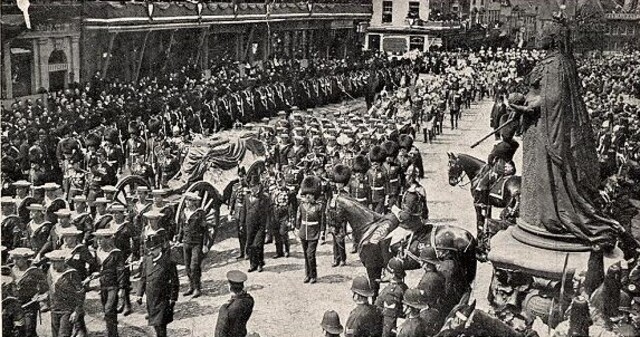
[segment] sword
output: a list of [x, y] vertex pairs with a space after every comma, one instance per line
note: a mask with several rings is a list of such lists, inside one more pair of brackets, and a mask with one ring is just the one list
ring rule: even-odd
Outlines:
[[511, 118], [497, 128], [492, 132], [488, 134], [470, 146], [472, 148], [474, 148], [484, 141], [488, 138], [494, 135], [499, 132], [506, 127], [517, 121], [516, 117], [511, 117]]

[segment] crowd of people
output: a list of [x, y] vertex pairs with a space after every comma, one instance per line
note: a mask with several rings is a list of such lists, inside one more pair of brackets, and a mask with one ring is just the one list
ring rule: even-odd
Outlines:
[[[260, 68], [247, 67], [241, 72], [233, 62], [213, 68], [209, 78], [188, 67], [159, 78], [145, 78], [134, 84], [96, 77], [84, 85], [49, 95], [46, 101], [17, 102], [2, 112], [2, 199], [3, 299], [3, 334], [9, 336], [35, 336], [39, 311], [51, 311], [53, 335], [87, 334], [84, 305], [86, 291], [99, 290], [108, 337], [118, 336], [118, 316], [132, 313], [131, 295], [141, 304], [145, 295], [148, 321], [158, 336], [166, 336], [181, 282], [170, 250], [180, 241], [189, 289], [182, 296], [202, 297], [202, 263], [211, 225], [200, 206], [201, 195], [184, 193], [186, 206], [176, 218], [175, 209], [167, 203], [167, 182], [180, 168], [180, 152], [196, 134], [208, 135], [240, 125], [261, 122], [266, 132], [258, 133], [268, 149], [265, 171], [247, 176], [246, 168], [238, 168], [239, 183], [231, 190], [229, 220], [237, 226], [240, 259], [249, 259], [249, 273], [263, 271], [265, 243], [275, 243], [275, 258], [287, 258], [291, 250], [289, 232], [294, 231], [305, 255], [305, 283], [317, 283], [316, 248], [321, 241], [332, 240], [334, 268], [346, 264], [349, 224], [329, 205], [336, 195], [345, 195], [400, 225], [428, 221], [427, 191], [419, 184], [425, 170], [414, 140], [428, 143], [443, 132], [447, 113], [453, 130], [463, 112], [476, 101], [491, 97], [499, 108], [511, 93], [524, 91], [527, 75], [544, 52], [482, 49], [477, 51], [438, 52], [409, 59], [389, 60], [378, 55], [356, 60], [311, 59], [305, 67], [297, 60], [275, 60]], [[346, 331], [346, 336], [430, 336], [459, 330], [470, 317], [484, 317], [483, 311], [459, 306], [469, 289], [456, 280], [457, 259], [434, 249], [423, 249], [418, 258], [426, 274], [412, 289], [403, 282], [406, 273], [400, 260], [389, 258], [384, 289], [367, 278], [355, 277], [351, 288], [357, 305], [343, 328], [335, 311], [326, 312], [321, 326], [329, 337]], [[638, 126], [637, 107], [625, 98], [638, 95], [639, 74], [636, 54], [622, 58], [581, 59], [579, 68], [604, 167], [603, 182], [617, 176], [618, 194], [609, 196], [612, 215], [635, 193]], [[605, 329], [636, 329], [634, 260], [605, 270], [590, 269], [578, 285], [579, 293], [567, 322], [558, 324], [558, 337], [566, 326], [573, 336], [579, 322], [588, 328], [589, 312], [579, 307], [594, 307], [601, 316], [592, 323]], [[231, 301], [220, 309], [216, 336], [244, 335], [255, 302], [242, 286], [248, 275], [236, 270], [227, 275], [233, 295]], [[318, 113], [321, 106], [364, 96], [371, 104], [366, 111], [341, 111], [330, 115]], [[141, 176], [151, 188], [140, 186], [122, 203], [115, 199], [117, 180], [131, 174]], [[530, 324], [523, 328], [507, 326], [510, 336], [534, 336]], [[492, 112], [492, 126], [498, 128], [508, 108]], [[513, 159], [494, 153], [490, 164]], [[358, 250], [359, 238], [353, 238], [352, 253]], [[594, 265], [603, 254], [593, 252]], [[502, 168], [500, 174], [515, 174]]]

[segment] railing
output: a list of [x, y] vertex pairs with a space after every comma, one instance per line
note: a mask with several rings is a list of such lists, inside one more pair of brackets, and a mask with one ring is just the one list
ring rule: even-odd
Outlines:
[[640, 20], [640, 13], [606, 13], [605, 16], [606, 19], [615, 20]]

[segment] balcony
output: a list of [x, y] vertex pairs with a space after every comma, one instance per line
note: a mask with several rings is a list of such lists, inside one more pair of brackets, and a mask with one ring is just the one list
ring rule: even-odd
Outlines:
[[631, 21], [640, 20], [640, 13], [606, 13], [605, 15], [605, 19], [612, 20], [620, 20]]

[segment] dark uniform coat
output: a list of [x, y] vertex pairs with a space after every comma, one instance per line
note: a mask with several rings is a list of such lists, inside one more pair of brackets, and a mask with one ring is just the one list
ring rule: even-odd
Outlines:
[[243, 337], [247, 335], [246, 325], [252, 313], [254, 304], [254, 300], [250, 294], [244, 292], [233, 296], [227, 303], [222, 305], [219, 311], [218, 319], [215, 332], [215, 337]]
[[177, 301], [179, 290], [179, 280], [176, 266], [171, 260], [169, 251], [165, 249], [155, 249], [144, 256], [141, 267], [142, 271], [138, 296], [142, 296], [146, 293], [146, 302], [148, 317], [148, 325], [155, 326], [165, 325], [173, 321], [173, 308], [170, 304], [170, 301]]
[[308, 203], [304, 202], [299, 204], [296, 220], [296, 226], [299, 230], [299, 238], [302, 240], [306, 240], [311, 241], [320, 239], [320, 233], [322, 228], [324, 228], [323, 221], [324, 223], [324, 214], [323, 210], [324, 206], [322, 202]]
[[259, 247], [264, 245], [266, 230], [270, 226], [268, 223], [271, 218], [271, 201], [269, 197], [266, 193], [261, 193], [256, 197], [249, 193], [244, 196], [243, 208], [240, 212], [239, 217], [239, 224], [247, 229], [247, 242], [248, 246]]
[[53, 268], [50, 268], [48, 276], [48, 280], [50, 288], [49, 301], [52, 312], [57, 313], [68, 313], [75, 312], [79, 314], [83, 314], [83, 311], [85, 295], [84, 288], [81, 283], [82, 281], [78, 272], [74, 269], [70, 268], [63, 272], [61, 274], [57, 279], [53, 277]]
[[346, 337], [378, 337], [382, 335], [382, 327], [383, 319], [381, 314], [374, 305], [367, 304], [359, 304], [351, 312], [345, 326], [346, 331], [345, 334]]
[[434, 335], [427, 333], [427, 325], [425, 321], [419, 317], [409, 318], [400, 326], [398, 330], [397, 337], [429, 337]]

